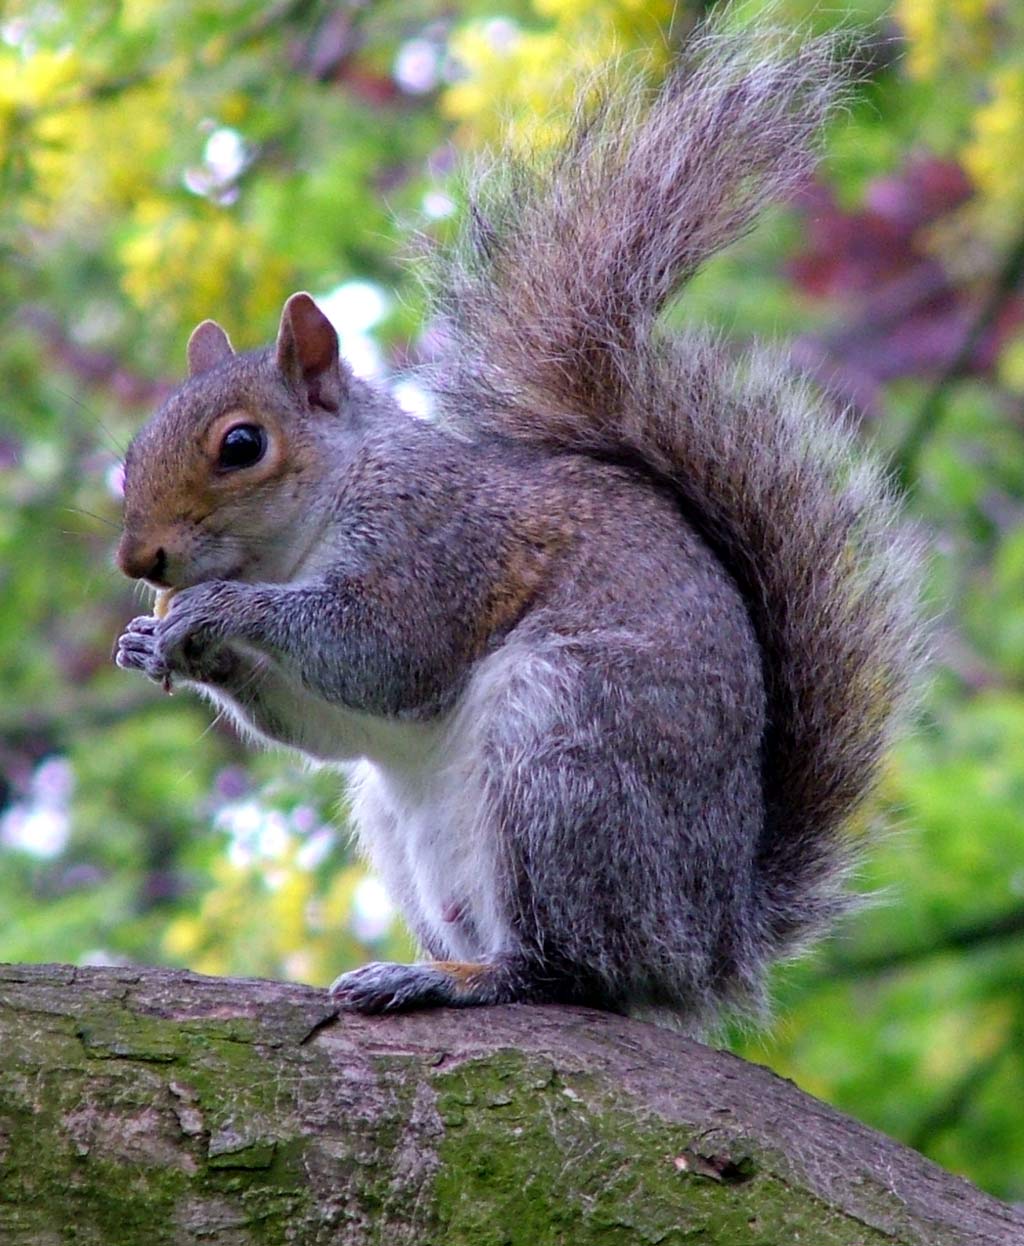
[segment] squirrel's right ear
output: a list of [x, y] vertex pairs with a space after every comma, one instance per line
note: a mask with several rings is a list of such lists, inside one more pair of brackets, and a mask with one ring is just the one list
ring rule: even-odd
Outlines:
[[307, 293], [295, 293], [286, 301], [282, 314], [276, 348], [277, 364], [284, 377], [312, 405], [332, 412], [339, 409], [344, 387], [344, 380], [339, 359], [339, 345], [337, 335], [330, 321]]
[[190, 336], [187, 347], [187, 357], [190, 376], [195, 376], [213, 369], [235, 353], [225, 330], [214, 320], [205, 320], [197, 326]]

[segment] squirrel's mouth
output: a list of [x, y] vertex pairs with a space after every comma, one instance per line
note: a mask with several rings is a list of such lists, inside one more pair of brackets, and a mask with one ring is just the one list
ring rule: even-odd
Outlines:
[[[204, 580], [197, 580], [191, 582], [172, 586], [156, 588], [153, 604], [153, 613], [156, 618], [162, 619], [167, 616], [173, 597], [184, 589], [196, 584], [204, 582]], [[245, 563], [241, 563], [221, 575], [205, 577], [211, 579], [236, 580], [241, 579], [245, 568]]]

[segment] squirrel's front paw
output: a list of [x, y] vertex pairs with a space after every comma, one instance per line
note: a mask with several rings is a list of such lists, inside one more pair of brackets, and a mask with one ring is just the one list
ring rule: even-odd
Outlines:
[[151, 679], [168, 689], [172, 673], [168, 666], [157, 637], [163, 622], [154, 616], [140, 616], [131, 620], [118, 640], [114, 657], [117, 665], [123, 669], [140, 670]]
[[130, 622], [118, 641], [115, 657], [118, 667], [143, 671], [151, 679], [168, 689], [174, 676], [196, 682], [215, 683], [224, 680], [233, 661], [223, 644], [225, 615], [222, 586], [213, 582], [182, 590], [173, 597], [168, 617], [140, 616]]

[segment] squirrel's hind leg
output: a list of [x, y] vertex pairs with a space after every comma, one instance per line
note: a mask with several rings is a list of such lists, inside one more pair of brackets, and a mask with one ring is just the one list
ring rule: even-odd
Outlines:
[[428, 961], [411, 964], [372, 962], [341, 975], [331, 986], [330, 992], [343, 1010], [372, 1014], [407, 1011], [438, 1006], [463, 1006], [498, 1002], [496, 966], [486, 963], [439, 961]]
[[330, 992], [342, 1010], [371, 1014], [400, 1012], [433, 1007], [464, 1007], [516, 1002], [557, 1002], [587, 1004], [608, 1009], [610, 1004], [570, 979], [555, 977], [524, 959], [508, 957], [491, 961], [467, 962], [437, 960], [408, 964], [372, 962], [341, 975], [330, 987]]

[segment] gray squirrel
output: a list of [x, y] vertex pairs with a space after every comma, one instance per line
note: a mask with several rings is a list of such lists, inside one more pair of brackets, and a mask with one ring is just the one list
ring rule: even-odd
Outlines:
[[199, 325], [188, 344], [189, 379], [136, 436], [126, 456], [121, 570], [162, 590], [155, 615], [134, 618], [118, 641], [118, 665], [197, 688], [252, 736], [349, 769], [358, 839], [430, 960], [410, 965], [372, 963], [342, 975], [331, 988], [340, 1007], [365, 1012], [517, 1001], [574, 1003], [671, 1017], [695, 1031], [728, 1008], [759, 1006], [766, 966], [818, 934], [842, 908], [849, 821], [869, 791], [919, 662], [915, 567], [891, 492], [828, 406], [761, 349], [738, 358], [706, 334], [664, 332], [657, 315], [707, 258], [748, 229], [764, 204], [793, 190], [813, 167], [815, 140], [837, 80], [827, 39], [781, 46], [706, 30], [693, 35], [657, 94], [634, 84], [582, 108], [562, 148], [528, 163], [504, 155], [478, 185], [462, 240], [441, 257], [434, 283], [443, 343], [429, 379], [437, 416], [417, 420], [339, 361], [336, 332], [306, 293], [286, 301], [275, 346], [239, 355], [213, 320]]

